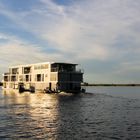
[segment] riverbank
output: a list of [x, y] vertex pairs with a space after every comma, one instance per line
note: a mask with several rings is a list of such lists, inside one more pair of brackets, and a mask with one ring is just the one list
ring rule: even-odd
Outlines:
[[140, 84], [91, 84], [86, 83], [82, 84], [82, 86], [140, 86]]

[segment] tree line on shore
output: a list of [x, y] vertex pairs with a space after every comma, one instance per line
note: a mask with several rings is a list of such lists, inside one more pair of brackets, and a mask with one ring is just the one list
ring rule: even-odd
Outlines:
[[82, 86], [140, 86], [140, 84], [132, 84], [134, 83], [130, 84], [112, 84], [114, 83], [110, 84], [92, 84], [88, 83], [84, 82], [86, 83], [82, 83]]
[[[83, 86], [140, 86], [140, 84], [94, 84], [86, 83], [87, 82], [80, 84]], [[0, 86], [4, 85], [2, 84], [4, 83], [0, 82]]]

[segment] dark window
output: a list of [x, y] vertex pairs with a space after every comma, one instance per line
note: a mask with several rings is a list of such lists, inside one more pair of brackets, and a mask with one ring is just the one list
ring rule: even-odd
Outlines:
[[18, 68], [13, 68], [12, 70], [12, 74], [18, 74]]
[[27, 82], [28, 80], [29, 82], [29, 75], [27, 75], [25, 77]]
[[8, 76], [4, 76], [4, 81], [8, 81]]
[[37, 74], [37, 81], [41, 81], [41, 74]]
[[11, 76], [11, 81], [16, 81], [16, 76]]
[[31, 68], [29, 67], [25, 67], [24, 70], [24, 74], [27, 74], [31, 72]]

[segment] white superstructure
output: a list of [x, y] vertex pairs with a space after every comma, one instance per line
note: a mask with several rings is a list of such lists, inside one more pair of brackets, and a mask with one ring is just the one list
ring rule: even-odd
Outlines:
[[83, 73], [81, 70], [77, 70], [76, 67], [77, 64], [67, 63], [47, 62], [43, 62], [45, 63], [40, 63], [24, 65], [15, 66], [9, 67], [9, 72], [3, 74], [3, 87], [7, 89], [7, 88], [18, 89], [20, 85], [23, 85], [25, 89], [30, 89], [30, 87], [34, 88], [36, 90], [46, 90], [56, 92], [60, 91], [69, 92], [80, 92], [81, 88], [81, 82], [83, 82]]

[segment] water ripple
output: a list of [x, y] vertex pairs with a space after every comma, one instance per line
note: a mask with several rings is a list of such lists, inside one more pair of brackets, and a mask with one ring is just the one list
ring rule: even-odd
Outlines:
[[65, 139], [70, 140], [72, 139], [77, 140], [94, 140], [92, 139], [102, 140], [100, 139], [107, 140], [136, 139], [140, 139], [140, 104], [139, 100], [134, 99], [130, 99], [118, 97], [102, 94], [96, 94], [90, 93], [78, 95], [68, 94], [53, 95], [43, 94], [38, 93], [34, 94], [24, 93], [25, 94], [13, 93], [11, 94], [7, 93], [1, 94], [2, 98], [0, 100], [0, 139], [48, 139], [61, 140]]

